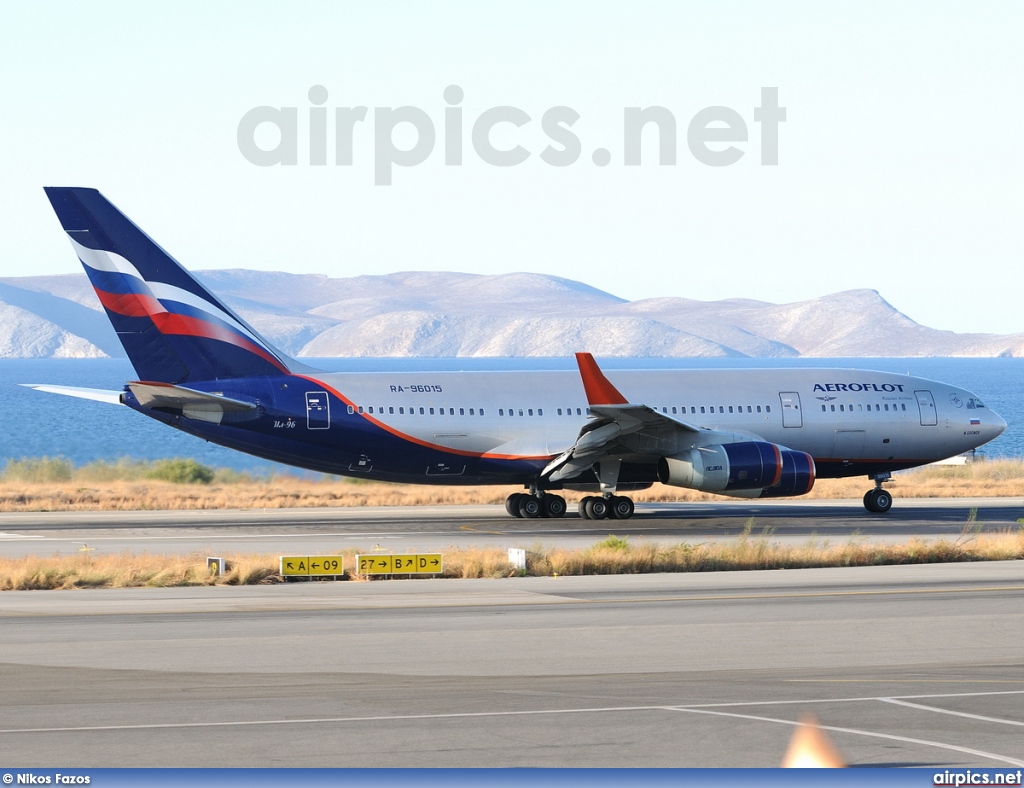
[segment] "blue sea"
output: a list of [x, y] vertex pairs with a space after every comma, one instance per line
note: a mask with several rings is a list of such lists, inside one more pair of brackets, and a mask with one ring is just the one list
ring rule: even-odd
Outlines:
[[[282, 466], [225, 449], [167, 427], [126, 408], [35, 391], [14, 385], [18, 383], [42, 383], [119, 390], [125, 381], [136, 379], [130, 363], [124, 359], [80, 360], [24, 360], [0, 359], [0, 464], [9, 459], [62, 455], [78, 465], [97, 460], [115, 460], [121, 457], [156, 459], [179, 456], [190, 457], [210, 466], [265, 473], [285, 470]], [[839, 367], [883, 370], [943, 381], [969, 389], [1005, 418], [1009, 425], [1005, 433], [980, 451], [989, 457], [1024, 457], [1024, 359], [877, 358], [863, 359], [600, 359], [605, 369]], [[391, 359], [303, 359], [312, 365], [330, 371], [554, 369], [576, 370], [573, 358], [529, 359]]]

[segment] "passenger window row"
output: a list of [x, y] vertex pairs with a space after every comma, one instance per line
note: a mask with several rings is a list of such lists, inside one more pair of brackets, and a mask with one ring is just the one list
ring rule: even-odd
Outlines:
[[[353, 406], [349, 405], [348, 414], [393, 415], [416, 415], [417, 411], [419, 415], [446, 415], [453, 416], [457, 413], [461, 416], [467, 415], [467, 409], [463, 407], [457, 408], [452, 407], [446, 408], [424, 407], [386, 406], [375, 407]], [[541, 408], [507, 408], [498, 408], [498, 416], [543, 416], [545, 411]], [[578, 408], [564, 408], [565, 415], [577, 415], [592, 414], [590, 408]], [[485, 416], [485, 408], [468, 408], [468, 416]], [[563, 415], [563, 408], [557, 409], [558, 415]]]
[[[355, 413], [361, 414], [380, 415], [395, 415], [397, 410], [398, 415], [415, 415], [418, 409], [418, 415], [456, 415], [456, 409], [461, 417], [466, 415], [466, 408], [457, 408], [451, 407], [447, 409], [447, 414], [445, 408], [424, 407], [414, 408], [416, 407], [394, 406], [380, 406], [376, 408], [372, 406], [366, 407], [349, 405], [348, 410], [349, 415]], [[486, 411], [482, 408], [468, 408], [468, 415], [473, 416], [477, 415], [484, 416]]]
[[[350, 406], [348, 408], [348, 414], [393, 415], [415, 415], [418, 410], [418, 415], [455, 415], [466, 416], [466, 408], [423, 407], [387, 406]], [[767, 413], [771, 413], [771, 405], [720, 406], [689, 406], [689, 413], [693, 415], [702, 414]], [[543, 408], [498, 408], [498, 416], [523, 417], [544, 416]], [[591, 416], [591, 408], [569, 407], [557, 409], [557, 416]], [[663, 406], [659, 409], [666, 414], [687, 414], [687, 406]], [[468, 408], [468, 416], [485, 416], [485, 408]]]
[[[869, 412], [878, 412], [882, 411], [889, 412], [897, 412], [901, 411], [905, 412], [907, 409], [906, 403], [899, 403], [899, 408], [896, 403], [892, 403], [891, 409], [889, 404], [880, 405], [876, 403], [872, 407], [872, 404], [868, 404], [865, 409]], [[847, 405], [841, 404], [837, 405], [833, 404], [829, 406], [822, 404], [821, 408], [822, 412], [827, 412], [828, 408], [832, 412], [850, 412], [854, 412], [854, 404], [851, 403]], [[862, 404], [857, 404], [855, 409], [859, 412], [863, 412], [866, 407]]]
[[[689, 413], [692, 415], [709, 413], [712, 414], [716, 413], [723, 414], [727, 413], [732, 414], [736, 413], [741, 414], [746, 413], [750, 414], [757, 413], [771, 413], [771, 406], [767, 405], [763, 406], [759, 405], [754, 406], [750, 405], [727, 406], [721, 405], [713, 406], [689, 406]], [[662, 406], [661, 411], [666, 414], [676, 414], [678, 409], [674, 406], [670, 407]], [[687, 415], [687, 406], [680, 406], [679, 411], [681, 415]]]

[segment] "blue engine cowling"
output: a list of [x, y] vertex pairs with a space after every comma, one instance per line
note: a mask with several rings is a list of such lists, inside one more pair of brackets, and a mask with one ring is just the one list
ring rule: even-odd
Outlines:
[[665, 484], [712, 492], [741, 495], [745, 497], [767, 497], [801, 495], [812, 489], [814, 478], [814, 461], [807, 453], [785, 449], [773, 443], [762, 441], [751, 441], [703, 447], [660, 459], [658, 466], [659, 480]]
[[780, 497], [804, 495], [811, 490], [814, 484], [816, 470], [813, 458], [808, 454], [798, 451], [783, 449], [781, 455], [783, 466], [779, 481], [774, 485], [764, 488], [761, 492], [760, 497]]

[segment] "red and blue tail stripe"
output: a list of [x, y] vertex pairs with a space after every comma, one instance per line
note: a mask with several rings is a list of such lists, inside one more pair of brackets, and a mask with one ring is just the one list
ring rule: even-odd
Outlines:
[[49, 187], [45, 190], [122, 344], [141, 379], [173, 383], [287, 373], [290, 360], [258, 335], [249, 325], [202, 286], [169, 255], [94, 189]]

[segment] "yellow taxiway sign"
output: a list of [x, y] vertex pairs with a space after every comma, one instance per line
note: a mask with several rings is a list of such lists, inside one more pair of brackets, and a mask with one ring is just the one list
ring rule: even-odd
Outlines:
[[335, 576], [344, 574], [343, 561], [343, 556], [280, 556], [280, 573], [284, 576]]
[[421, 554], [381, 555], [356, 555], [357, 572], [364, 575], [375, 574], [435, 574], [443, 572], [443, 554]]

